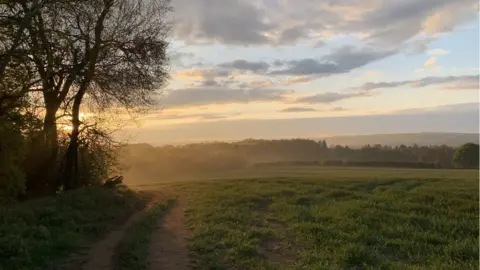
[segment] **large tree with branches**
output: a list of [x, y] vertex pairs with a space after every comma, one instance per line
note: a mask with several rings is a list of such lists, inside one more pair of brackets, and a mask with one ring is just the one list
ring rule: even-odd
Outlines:
[[65, 182], [65, 189], [74, 188], [81, 184], [77, 182], [78, 142], [81, 122], [80, 115], [80, 108], [86, 96], [92, 99], [100, 110], [113, 106], [123, 106], [128, 109], [132, 109], [152, 104], [153, 93], [165, 85], [167, 77], [167, 36], [169, 32], [169, 25], [165, 22], [167, 13], [171, 10], [169, 1], [129, 0], [88, 0], [71, 7], [70, 11], [77, 21], [72, 30], [81, 38], [72, 40], [73, 48], [72, 53], [80, 51], [82, 67], [78, 70], [75, 85], [71, 90], [73, 101], [71, 105], [72, 129], [69, 145], [67, 150], [63, 178]]
[[[50, 154], [46, 161], [52, 166], [50, 171], [55, 171], [56, 176], [48, 175], [56, 179], [48, 184], [54, 190], [61, 186], [68, 190], [82, 185], [78, 180], [78, 149], [82, 123], [81, 112], [84, 101], [88, 99], [97, 113], [112, 107], [122, 107], [132, 111], [153, 104], [153, 95], [165, 85], [168, 75], [167, 71], [168, 61], [166, 53], [170, 28], [166, 15], [171, 11], [170, 0], [13, 0], [0, 7], [9, 13], [2, 21], [8, 23], [9, 28], [2, 29], [2, 37], [7, 45], [2, 51], [0, 76], [15, 68], [21, 71], [12, 73], [7, 77], [13, 82], [20, 81], [11, 74], [20, 74], [24, 77], [14, 96], [22, 97], [32, 92], [40, 92], [43, 98], [43, 128], [45, 149], [49, 149]], [[61, 168], [54, 167], [59, 159], [57, 120], [64, 116], [70, 122], [71, 130]], [[23, 55], [23, 58], [15, 58], [14, 55]], [[2, 86], [7, 81], [2, 78]], [[3, 88], [13, 89], [9, 85]]]

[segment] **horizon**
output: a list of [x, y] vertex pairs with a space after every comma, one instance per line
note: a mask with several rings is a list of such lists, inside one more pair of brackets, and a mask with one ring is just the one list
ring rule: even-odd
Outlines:
[[[473, 135], [477, 136], [476, 140], [466, 141], [463, 143], [471, 142], [478, 143], [480, 139], [480, 132], [466, 133], [442, 132], [418, 132], [416, 133], [383, 133], [361, 134], [348, 134], [306, 137], [290, 137], [260, 138], [252, 137], [240, 139], [224, 140], [195, 140], [189, 141], [157, 144], [145, 142], [127, 142], [126, 145], [139, 145], [146, 144], [154, 147], [175, 146], [183, 146], [193, 144], [203, 144], [226, 143], [237, 143], [249, 140], [258, 141], [264, 141], [271, 140], [269, 141], [288, 140], [307, 140], [320, 141], [324, 140], [329, 144], [329, 140], [356, 139], [362, 138], [363, 139], [369, 139], [373, 140], [381, 136], [403, 136], [407, 137], [412, 136], [424, 136], [428, 135], [432, 136], [442, 136], [446, 135], [451, 136], [466, 136]], [[411, 145], [415, 144], [422, 145], [441, 145], [439, 144], [432, 144], [412, 141], [410, 142], [401, 144]], [[394, 145], [400, 145], [400, 143], [378, 143], [371, 141], [373, 142], [367, 144]], [[357, 143], [345, 144], [349, 146], [360, 146], [367, 145], [360, 142], [355, 142]], [[328, 145], [340, 145], [338, 144], [332, 143]], [[412, 138], [407, 138], [407, 140], [412, 140]], [[441, 138], [445, 140], [449, 138]], [[426, 138], [422, 139], [426, 141]]]

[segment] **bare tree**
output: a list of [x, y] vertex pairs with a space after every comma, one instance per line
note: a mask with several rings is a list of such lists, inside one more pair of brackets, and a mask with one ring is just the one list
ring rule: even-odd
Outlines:
[[84, 65], [76, 73], [75, 86], [71, 90], [73, 94], [72, 113], [72, 130], [66, 156], [65, 167], [63, 175], [66, 189], [74, 188], [78, 186], [77, 176], [78, 152], [80, 128], [80, 108], [86, 95], [92, 98], [97, 104], [100, 109], [115, 106], [123, 106], [129, 109], [136, 108], [152, 104], [152, 94], [164, 86], [168, 77], [167, 68], [168, 61], [166, 53], [168, 44], [169, 24], [165, 21], [167, 13], [171, 11], [170, 1], [158, 0], [154, 1], [144, 0], [92, 0], [72, 5], [69, 11], [76, 20], [76, 24], [72, 32], [80, 34], [72, 42], [74, 48], [71, 52], [82, 56], [81, 61]]
[[26, 36], [26, 29], [32, 22], [33, 18], [40, 10], [43, 3], [40, 1], [24, 1], [20, 0], [14, 1], [4, 0], [0, 0], [0, 117], [5, 117], [9, 112], [20, 106], [18, 101], [37, 83], [31, 63], [28, 60], [28, 52], [25, 46]]

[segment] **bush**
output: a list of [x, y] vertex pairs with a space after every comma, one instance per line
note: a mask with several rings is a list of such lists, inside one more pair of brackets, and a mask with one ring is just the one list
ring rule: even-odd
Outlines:
[[13, 199], [25, 192], [25, 176], [21, 169], [21, 163], [24, 156], [23, 153], [23, 138], [17, 125], [12, 122], [5, 121], [0, 118], [0, 198], [0, 204], [4, 203]]

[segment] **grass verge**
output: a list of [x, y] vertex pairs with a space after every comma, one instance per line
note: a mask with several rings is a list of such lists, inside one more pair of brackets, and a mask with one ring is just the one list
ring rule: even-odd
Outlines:
[[117, 249], [116, 256], [117, 268], [119, 269], [138, 270], [147, 269], [147, 261], [151, 236], [154, 231], [157, 227], [158, 223], [166, 211], [172, 204], [175, 200], [172, 198], [165, 198], [165, 200], [157, 203], [152, 206], [145, 212], [145, 216], [139, 221], [129, 228], [125, 234]]
[[55, 197], [42, 198], [13, 205], [0, 207], [0, 270], [6, 270], [13, 269], [17, 270], [52, 269], [59, 265], [63, 259], [89, 245], [114, 226], [124, 220], [132, 213], [143, 205], [143, 201], [130, 189], [123, 187], [115, 189], [109, 189], [102, 187], [89, 187], [65, 193]]

